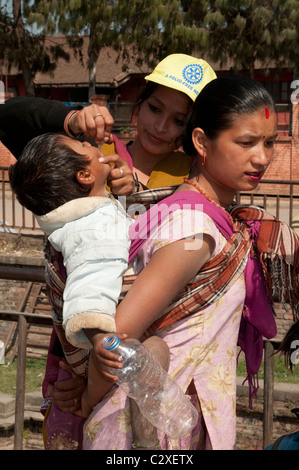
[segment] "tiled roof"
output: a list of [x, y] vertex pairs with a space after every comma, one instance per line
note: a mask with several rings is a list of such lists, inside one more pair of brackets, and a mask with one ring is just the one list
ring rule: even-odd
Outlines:
[[[60, 44], [70, 55], [69, 63], [62, 59], [58, 60], [56, 68], [52, 76], [49, 74], [37, 73], [34, 81], [36, 85], [43, 86], [47, 85], [72, 86], [77, 86], [81, 84], [87, 86], [89, 81], [88, 77], [87, 60], [88, 37], [84, 37], [83, 53], [84, 67], [80, 62], [78, 58], [74, 57], [74, 53], [68, 45], [64, 36], [54, 36], [46, 40], [53, 43]], [[111, 48], [106, 47], [101, 50], [99, 58], [97, 62], [97, 83], [101, 86], [118, 86], [129, 78], [132, 73], [136, 74], [144, 74], [149, 72], [149, 68], [145, 65], [141, 68], [136, 66], [133, 62], [129, 63], [129, 68], [124, 72], [123, 67], [124, 63], [121, 59], [117, 62], [118, 53]]]
[[[38, 72], [35, 77], [34, 82], [36, 86], [50, 86], [69, 87], [81, 85], [85, 87], [88, 86], [89, 81], [87, 65], [88, 56], [87, 51], [89, 39], [87, 36], [83, 37], [84, 44], [82, 49], [84, 65], [82, 65], [78, 58], [74, 56], [74, 53], [67, 43], [65, 36], [61, 35], [47, 36], [46, 42], [49, 47], [52, 44], [60, 44], [63, 48], [70, 56], [69, 63], [62, 59], [58, 59], [56, 69], [52, 75]], [[123, 68], [125, 62], [121, 59], [117, 62], [118, 53], [108, 46], [101, 50], [99, 58], [97, 62], [97, 84], [101, 87], [116, 87], [129, 80], [132, 74], [146, 74], [151, 71], [145, 63], [142, 67], [136, 66], [133, 60], [129, 63], [129, 67], [126, 71]], [[202, 57], [209, 62], [209, 63], [216, 72], [234, 70], [233, 61], [229, 59], [225, 65], [221, 66], [219, 62], [215, 62], [197, 52], [193, 54], [196, 57]], [[4, 65], [0, 66], [0, 79], [6, 75], [14, 75], [18, 73], [17, 68], [13, 66], [9, 74]], [[275, 68], [274, 63], [263, 64], [256, 62], [255, 70], [261, 70], [266, 67]], [[293, 63], [288, 66], [293, 69]]]

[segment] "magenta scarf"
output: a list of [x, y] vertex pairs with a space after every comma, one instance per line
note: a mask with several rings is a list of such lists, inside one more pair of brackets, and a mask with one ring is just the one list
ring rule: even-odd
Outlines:
[[131, 170], [133, 170], [133, 165], [131, 156], [125, 144], [124, 144], [114, 135], [113, 134], [113, 139], [115, 147], [115, 153], [119, 155], [120, 158], [127, 162]]

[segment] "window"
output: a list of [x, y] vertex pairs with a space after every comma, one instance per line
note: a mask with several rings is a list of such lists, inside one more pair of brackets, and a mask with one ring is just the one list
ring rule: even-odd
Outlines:
[[287, 101], [288, 99], [289, 93], [289, 89], [288, 82], [284, 81], [281, 84], [281, 100], [283, 101]]

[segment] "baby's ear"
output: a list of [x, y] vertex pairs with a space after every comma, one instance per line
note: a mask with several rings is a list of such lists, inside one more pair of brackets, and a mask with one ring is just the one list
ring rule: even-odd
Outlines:
[[89, 185], [93, 183], [95, 178], [91, 171], [88, 169], [81, 169], [83, 170], [79, 170], [76, 174], [76, 178], [78, 182], [79, 183], [84, 185], [88, 184]]

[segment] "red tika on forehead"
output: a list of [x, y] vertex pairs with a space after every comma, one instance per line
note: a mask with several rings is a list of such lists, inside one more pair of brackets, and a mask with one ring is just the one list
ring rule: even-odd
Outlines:
[[269, 110], [266, 106], [265, 110], [265, 114], [267, 120], [268, 119], [270, 114]]

